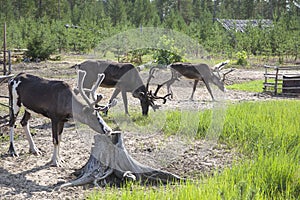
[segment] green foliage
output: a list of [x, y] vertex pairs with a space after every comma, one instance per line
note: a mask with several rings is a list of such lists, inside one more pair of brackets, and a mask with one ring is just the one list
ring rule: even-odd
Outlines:
[[160, 37], [160, 38], [158, 46], [161, 48], [153, 52], [153, 58], [158, 64], [167, 65], [172, 63], [177, 62], [183, 61], [183, 57], [181, 55], [183, 54], [184, 50], [185, 49], [178, 49], [175, 45], [175, 43], [174, 39], [170, 39], [165, 35], [164, 35]]
[[36, 59], [44, 60], [49, 59], [51, 54], [52, 54], [56, 51], [56, 47], [57, 46], [53, 45], [52, 40], [49, 40], [50, 34], [49, 36], [46, 32], [40, 31], [42, 32], [37, 32], [33, 34], [31, 38], [28, 42], [27, 47], [28, 51], [26, 51], [25, 56], [31, 59], [32, 60], [38, 60]]
[[153, 50], [147, 48], [145, 49], [137, 49], [127, 52], [126, 56], [123, 58], [122, 62], [127, 62], [136, 63], [137, 65], [141, 65], [143, 62], [142, 57], [148, 54], [151, 54], [152, 55]]
[[158, 64], [167, 65], [172, 64], [170, 63], [182, 61], [182, 57], [178, 55], [173, 52], [168, 50], [160, 49], [161, 50], [156, 50], [153, 55], [153, 59], [157, 61]]
[[[212, 55], [223, 56], [231, 58], [238, 52], [246, 51], [248, 55], [271, 57], [276, 56], [279, 63], [283, 63], [287, 59], [298, 60], [300, 50], [300, 18], [298, 8], [289, 1], [289, 6], [275, 2], [261, 1], [257, 2], [242, 0], [237, 3], [228, 1], [203, 1], [199, 0], [175, 1], [144, 0], [128, 1], [121, 0], [103, 1], [91, 0], [86, 3], [82, 1], [57, 1], [49, 0], [37, 1], [33, 0], [21, 1], [10, 1], [0, 0], [0, 27], [4, 27], [2, 23], [7, 22], [7, 41], [9, 49], [18, 48], [26, 49], [28, 44], [35, 45], [31, 36], [36, 29], [51, 33], [46, 37], [47, 43], [51, 43], [61, 52], [67, 52], [74, 51], [80, 53], [87, 53], [94, 49], [103, 40], [116, 34], [136, 27], [162, 27], [183, 32], [193, 39]], [[245, 32], [226, 31], [214, 18], [227, 19], [273, 19], [273, 26], [268, 28], [264, 27], [260, 24], [256, 27], [249, 25]], [[184, 55], [169, 49], [163, 49], [155, 55], [164, 63], [180, 60]], [[66, 29], [64, 24], [75, 25], [78, 29], [71, 28]], [[245, 64], [242, 58], [240, 64]], [[1, 41], [4, 34], [0, 34]], [[51, 35], [57, 39], [47, 37]]]
[[245, 51], [240, 51], [242, 52], [237, 52], [236, 54], [237, 60], [236, 64], [238, 65], [245, 66], [247, 65], [247, 52]]

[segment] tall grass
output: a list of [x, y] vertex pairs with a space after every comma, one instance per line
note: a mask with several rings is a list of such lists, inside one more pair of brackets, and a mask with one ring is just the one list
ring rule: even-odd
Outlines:
[[212, 117], [212, 111], [210, 110], [206, 110], [202, 112], [194, 111], [184, 111], [174, 110], [176, 111], [167, 112], [166, 117], [166, 122], [161, 130], [167, 135], [179, 134], [189, 136], [194, 136], [195, 138], [199, 138], [204, 137], [210, 126]]
[[230, 144], [237, 145], [245, 154], [261, 153], [263, 154], [271, 151], [288, 152], [291, 148], [299, 142], [300, 123], [299, 119], [300, 113], [300, 101], [295, 101], [286, 100], [284, 101], [269, 101], [257, 103], [246, 103], [230, 106], [227, 111], [226, 118], [221, 139]]
[[[244, 159], [230, 167], [225, 169], [221, 172], [215, 172], [214, 176], [200, 178], [195, 181], [189, 181], [185, 184], [161, 186], [157, 187], [145, 187], [130, 183], [126, 186], [118, 189], [112, 188], [106, 188], [89, 194], [88, 199], [299, 199], [300, 197], [300, 101], [290, 100], [282, 100], [284, 101], [249, 102], [228, 106], [223, 129], [220, 135], [220, 141], [235, 147], [244, 155]], [[181, 117], [180, 112], [174, 111], [170, 111], [167, 115], [167, 123], [163, 130], [169, 134], [178, 132], [178, 121]], [[199, 125], [197, 137], [204, 137], [204, 133], [209, 125], [210, 111], [206, 111], [198, 114], [204, 118], [199, 121]]]

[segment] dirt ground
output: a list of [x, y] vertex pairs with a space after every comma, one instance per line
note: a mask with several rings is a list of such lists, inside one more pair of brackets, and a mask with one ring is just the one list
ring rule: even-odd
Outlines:
[[[50, 120], [35, 114], [30, 121], [30, 127], [37, 146], [44, 153], [40, 157], [28, 154], [29, 145], [18, 122], [15, 132], [18, 136], [15, 145], [20, 157], [15, 158], [8, 156], [7, 152], [9, 145], [8, 141], [0, 141], [0, 153], [1, 157], [0, 168], [0, 199], [84, 199], [85, 195], [95, 189], [90, 186], [69, 187], [60, 191], [52, 191], [56, 185], [74, 179], [71, 173], [80, 168], [87, 162], [92, 144], [87, 134], [78, 130], [73, 122], [67, 123], [63, 133], [63, 140], [61, 146], [61, 154], [65, 160], [64, 167], [50, 167], [47, 163], [52, 155], [53, 148], [51, 136], [51, 129]], [[180, 176], [192, 179], [204, 174], [210, 174], [232, 164], [237, 159], [242, 157], [235, 150], [217, 142], [217, 137], [213, 140], [195, 140], [181, 136], [180, 133], [170, 137], [163, 136], [159, 128], [150, 133], [142, 127], [136, 131], [128, 130], [124, 127], [123, 135], [126, 148], [133, 157], [140, 162], [154, 167], [169, 171]], [[201, 84], [196, 91], [194, 101], [189, 101], [193, 82], [183, 78], [180, 82], [176, 82], [173, 87], [174, 99], [162, 105], [162, 109], [198, 110], [219, 105], [218, 103], [213, 103], [206, 89]], [[15, 74], [22, 71], [49, 78], [63, 80], [74, 86], [76, 82], [76, 72], [70, 68], [75, 62], [61, 62], [23, 63], [13, 66]], [[221, 103], [225, 100], [232, 102], [266, 100], [274, 97], [266, 95], [239, 91], [227, 90], [225, 94], [216, 93]], [[263, 78], [263, 70], [245, 70], [239, 69], [228, 75], [226, 84], [235, 83]], [[170, 74], [166, 70], [155, 73], [155, 79], [157, 83], [167, 79]], [[128, 94], [130, 105], [129, 111], [134, 107], [138, 108], [139, 102]], [[108, 99], [113, 90], [100, 88], [100, 92]], [[117, 107], [111, 109], [123, 110], [122, 100], [119, 96]], [[6, 85], [0, 85], [1, 95], [7, 95]], [[8, 136], [8, 127], [0, 129], [2, 136]], [[142, 76], [145, 82], [147, 76], [147, 72], [142, 72]], [[6, 113], [6, 109], [0, 109], [0, 116]], [[165, 94], [165, 87], [160, 92]], [[156, 87], [153, 82], [151, 87]], [[5, 103], [5, 99], [0, 101]], [[18, 121], [22, 118], [21, 114]]]

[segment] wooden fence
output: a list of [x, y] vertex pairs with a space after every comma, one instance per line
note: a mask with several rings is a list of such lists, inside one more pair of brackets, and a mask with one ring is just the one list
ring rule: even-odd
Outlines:
[[292, 95], [300, 95], [300, 65], [296, 66], [273, 66], [265, 65], [264, 68], [265, 68], [264, 79], [264, 92], [269, 92], [275, 95], [281, 94]]

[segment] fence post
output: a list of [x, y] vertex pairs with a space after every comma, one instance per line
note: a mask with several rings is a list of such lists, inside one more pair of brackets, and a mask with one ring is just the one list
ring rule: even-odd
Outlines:
[[275, 83], [274, 89], [275, 91], [274, 90], [276, 96], [278, 92], [277, 90], [278, 88], [278, 78], [279, 68], [277, 65], [275, 69], [276, 69]]
[[267, 90], [268, 77], [267, 79], [268, 70], [266, 65], [264, 65], [265, 69], [265, 73], [264, 77], [265, 77], [264, 87], [263, 88], [265, 93]]
[[8, 66], [9, 64], [8, 69], [8, 74], [11, 74], [12, 69], [11, 68], [11, 51], [10, 50], [6, 51], [8, 52]]
[[6, 68], [6, 22], [4, 22], [4, 28], [3, 43], [3, 73], [5, 76], [7, 71]]

